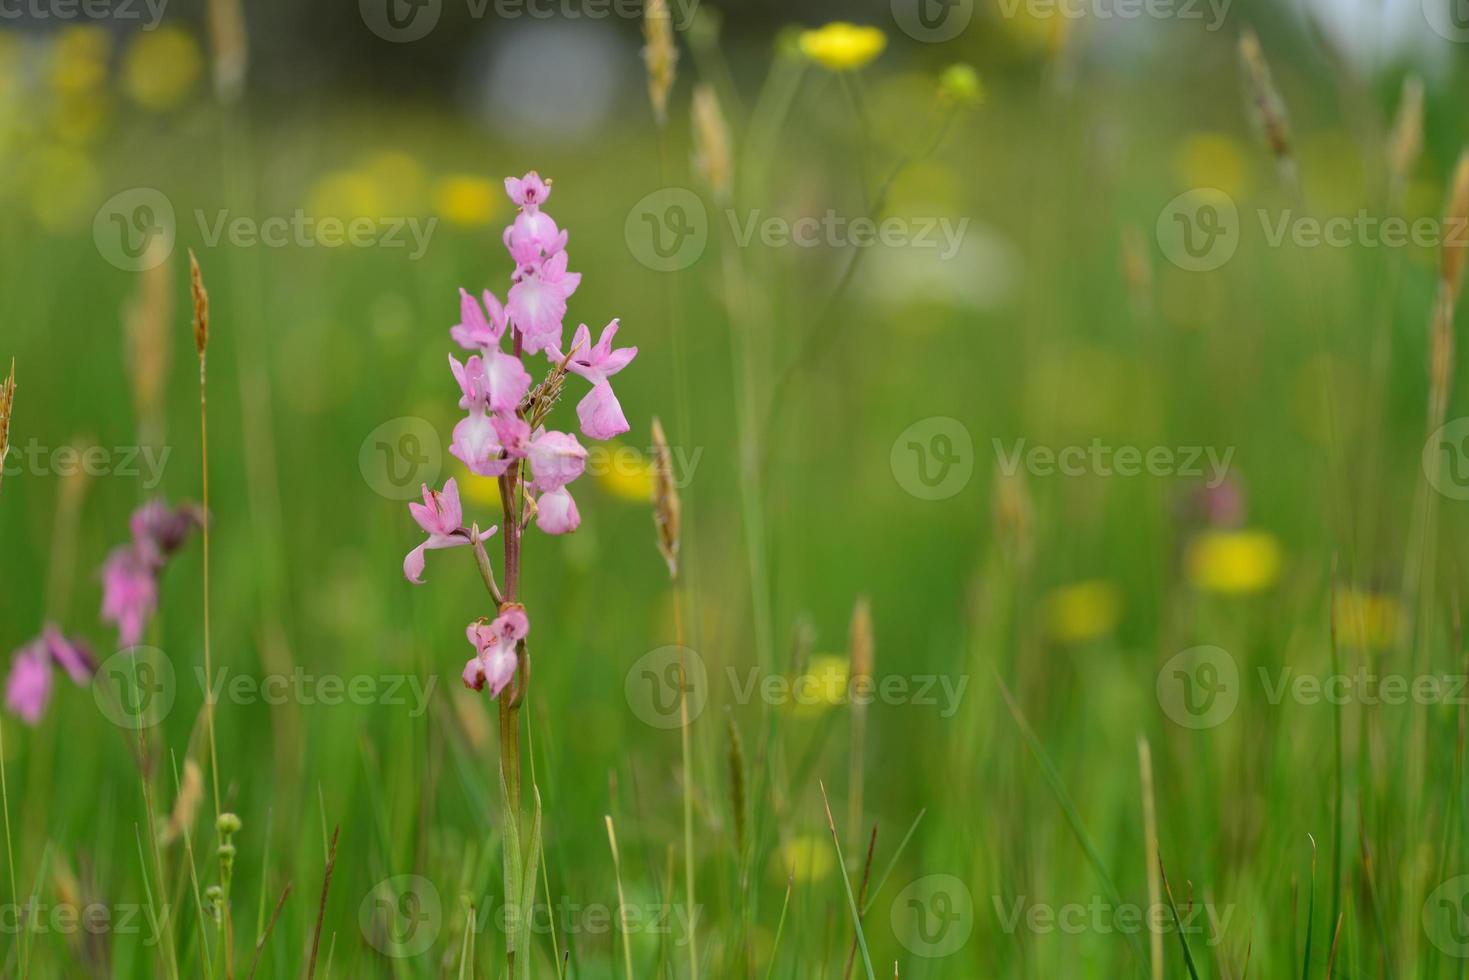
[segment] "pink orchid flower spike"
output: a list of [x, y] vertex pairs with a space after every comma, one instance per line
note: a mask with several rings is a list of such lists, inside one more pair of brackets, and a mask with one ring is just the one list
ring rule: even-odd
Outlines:
[[[462, 507], [456, 481], [451, 478], [446, 482], [442, 491], [433, 491], [427, 485], [423, 486], [424, 504], [409, 503], [410, 514], [429, 537], [405, 557], [403, 568], [406, 579], [416, 584], [423, 584], [422, 574], [424, 570], [427, 550], [454, 548], [470, 544], [470, 533], [462, 524]], [[494, 534], [496, 529], [492, 527], [489, 531], [480, 533], [482, 540]]]

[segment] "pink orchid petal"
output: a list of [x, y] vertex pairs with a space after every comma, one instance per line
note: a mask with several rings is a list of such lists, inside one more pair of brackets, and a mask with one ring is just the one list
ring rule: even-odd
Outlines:
[[592, 439], [604, 440], [613, 438], [628, 431], [630, 427], [619, 402], [609, 383], [603, 381], [593, 385], [592, 391], [577, 404], [577, 412], [583, 433]]

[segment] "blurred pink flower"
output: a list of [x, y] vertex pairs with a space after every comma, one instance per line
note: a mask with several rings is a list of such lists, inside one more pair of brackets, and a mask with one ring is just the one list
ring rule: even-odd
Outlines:
[[53, 685], [53, 672], [50, 658], [43, 641], [37, 640], [15, 652], [7, 680], [5, 701], [7, 708], [29, 725], [37, 725], [49, 702]]
[[158, 597], [156, 574], [159, 565], [150, 559], [144, 549], [135, 543], [115, 549], [110, 553], [102, 568], [103, 588], [102, 619], [115, 625], [119, 632], [118, 646], [125, 648], [135, 646], [141, 641], [148, 622], [156, 609]]
[[89, 683], [96, 670], [96, 663], [85, 645], [68, 639], [54, 624], [47, 624], [41, 636], [15, 653], [7, 680], [5, 700], [6, 706], [28, 724], [35, 725], [44, 714], [52, 693], [54, 667], [60, 665], [76, 684], [83, 686]]
[[172, 509], [162, 498], [145, 503], [134, 512], [130, 519], [130, 530], [135, 544], [149, 561], [159, 565], [183, 546], [191, 530], [202, 526], [206, 517], [197, 506], [186, 503]]

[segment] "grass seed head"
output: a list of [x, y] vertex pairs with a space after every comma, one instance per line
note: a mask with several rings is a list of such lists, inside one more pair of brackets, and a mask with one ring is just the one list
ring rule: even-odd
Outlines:
[[1401, 187], [1408, 179], [1416, 165], [1423, 147], [1424, 88], [1421, 79], [1415, 75], [1409, 75], [1404, 82], [1401, 97], [1387, 149], [1388, 161], [1392, 179], [1396, 187]]
[[642, 53], [647, 70], [649, 95], [656, 121], [661, 128], [666, 124], [668, 99], [676, 78], [676, 70], [679, 53], [673, 38], [672, 20], [667, 0], [647, 0], [643, 25], [644, 35], [646, 43]]
[[695, 87], [691, 106], [695, 145], [695, 165], [715, 196], [722, 201], [728, 198], [732, 182], [732, 158], [729, 129], [717, 96], [712, 88], [705, 83]]
[[1254, 120], [1272, 154], [1283, 165], [1292, 162], [1291, 139], [1287, 110], [1276, 86], [1257, 37], [1252, 30], [1246, 29], [1240, 39], [1239, 49], [1246, 76], [1247, 90]]
[[9, 434], [15, 390], [15, 365], [12, 359], [9, 373], [6, 379], [0, 383], [0, 479], [3, 479], [3, 464], [9, 451]]
[[190, 262], [191, 291], [193, 307], [193, 327], [196, 349], [200, 358], [204, 357], [207, 348], [209, 333], [209, 310], [208, 293], [203, 284], [201, 271], [197, 259], [191, 249], [189, 254]]
[[1440, 279], [1446, 300], [1452, 305], [1457, 299], [1461, 288], [1466, 252], [1465, 230], [1469, 223], [1469, 148], [1460, 154], [1454, 173], [1444, 219], [1444, 231]]

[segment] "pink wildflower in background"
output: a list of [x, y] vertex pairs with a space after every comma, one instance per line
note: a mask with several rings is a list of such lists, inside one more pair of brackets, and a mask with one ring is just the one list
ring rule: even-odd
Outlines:
[[67, 638], [54, 624], [47, 624], [40, 637], [15, 652], [7, 680], [5, 698], [6, 707], [29, 725], [37, 724], [48, 706], [54, 685], [54, 669], [59, 666], [79, 687], [88, 684], [96, 670], [95, 660], [84, 644]]
[[158, 596], [158, 580], [169, 558], [181, 548], [193, 530], [201, 526], [206, 518], [201, 509], [189, 503], [171, 509], [162, 499], [143, 504], [130, 518], [131, 542], [111, 551], [102, 568], [103, 594], [101, 617], [119, 628], [119, 647], [132, 647], [141, 642], [149, 620], [156, 611]]
[[[501, 595], [486, 553], [478, 544], [498, 529], [477, 535], [464, 526], [458, 489], [451, 479], [440, 493], [424, 487], [424, 504], [409, 504], [413, 518], [429, 537], [405, 557], [404, 572], [409, 581], [421, 584], [426, 551], [475, 544], [476, 561], [501, 614], [491, 622], [471, 623], [466, 632], [476, 652], [462, 671], [465, 685], [498, 696], [516, 676], [530, 624], [523, 607], [515, 601], [523, 532], [532, 517], [542, 532], [558, 536], [577, 530], [581, 518], [568, 487], [585, 471], [587, 452], [574, 434], [548, 428], [542, 423], [559, 395], [566, 373], [576, 374], [592, 384], [576, 409], [584, 436], [607, 440], [630, 429], [608, 379], [629, 365], [637, 348], [612, 348], [620, 322], [613, 318], [594, 345], [587, 325], [580, 325], [565, 353], [563, 343], [568, 299], [580, 285], [581, 274], [569, 270], [568, 235], [543, 209], [552, 187], [534, 172], [505, 181], [506, 192], [519, 211], [501, 238], [514, 266], [504, 304], [487, 288], [479, 297], [461, 288], [459, 322], [450, 328], [450, 340], [471, 353], [464, 362], [450, 354], [449, 367], [460, 393], [459, 406], [466, 414], [454, 427], [449, 451], [476, 475], [499, 478], [504, 511], [505, 595]], [[545, 355], [548, 378], [535, 388], [526, 355]]]

